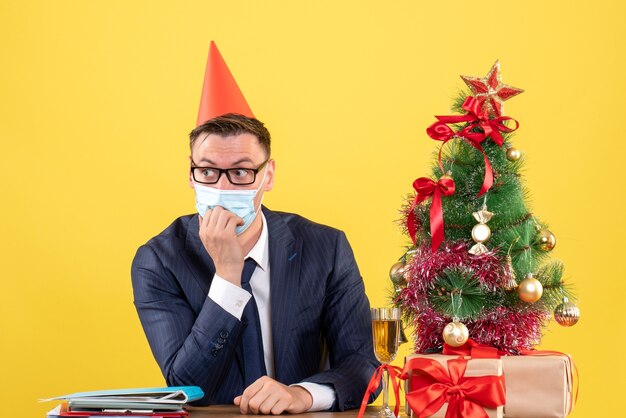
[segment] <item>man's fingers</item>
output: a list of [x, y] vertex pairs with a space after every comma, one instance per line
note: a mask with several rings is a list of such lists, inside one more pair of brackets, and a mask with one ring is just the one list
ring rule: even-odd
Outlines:
[[218, 206], [214, 208], [214, 212], [211, 220], [208, 224], [213, 226], [215, 232], [221, 232], [227, 230], [233, 230], [234, 232], [236, 226], [240, 224], [243, 225], [243, 221], [240, 217], [233, 213], [221, 207]]
[[286, 411], [290, 404], [290, 402], [286, 399], [282, 398], [278, 400], [278, 401], [272, 408], [270, 412], [271, 414], [276, 415], [282, 414], [282, 413]]
[[300, 413], [305, 412], [310, 408], [312, 401], [310, 393], [305, 389], [299, 386], [289, 387], [266, 376], [263, 376], [246, 388], [241, 396], [236, 397], [234, 400], [235, 405], [239, 405], [241, 414], [272, 414], [277, 415], [284, 412], [293, 413]]
[[226, 226], [226, 229], [235, 231], [235, 230], [237, 226], [241, 226], [245, 223], [244, 222], [242, 218], [238, 216], [233, 214], [233, 216], [228, 219], [228, 222]]
[[259, 413], [266, 415], [270, 414], [274, 407], [280, 400], [281, 398], [274, 392], [270, 393], [269, 393], [267, 398], [262, 402], [258, 409]]
[[234, 236], [237, 225], [243, 224], [243, 220], [238, 216], [231, 212], [226, 210], [221, 210], [218, 215], [215, 221], [215, 233], [223, 233], [225, 232]]
[[249, 402], [262, 388], [264, 384], [263, 378], [259, 378], [253, 383], [245, 389], [243, 393], [240, 397], [240, 411], [242, 414], [246, 414], [249, 412], [250, 408]]
[[[252, 396], [248, 403], [248, 407], [249, 411], [251, 411], [255, 414], [263, 413], [262, 408], [263, 404], [268, 401], [272, 394], [271, 391], [260, 389], [256, 394]], [[275, 401], [270, 405], [273, 406]], [[271, 411], [271, 407], [267, 409]]]
[[217, 205], [214, 209], [207, 209], [204, 217], [200, 216], [200, 231], [210, 231], [209, 235], [213, 236], [217, 233], [230, 230], [235, 231], [236, 225], [243, 225], [243, 221], [240, 217], [229, 211]]
[[225, 212], [221, 207], [215, 207], [214, 210], [213, 216], [209, 225], [213, 228], [213, 231], [221, 231], [223, 228], [223, 216]]
[[201, 227], [206, 227], [208, 224], [211, 218], [212, 212], [213, 214], [213, 209], [207, 208], [206, 212], [205, 212], [204, 216], [200, 216], [200, 223]]

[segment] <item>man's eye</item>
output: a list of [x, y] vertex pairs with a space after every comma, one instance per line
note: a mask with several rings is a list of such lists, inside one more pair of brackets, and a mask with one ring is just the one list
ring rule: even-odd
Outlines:
[[233, 174], [238, 178], [246, 178], [249, 176], [250, 172], [249, 170], [245, 169], [236, 169], [232, 171], [232, 175]]
[[205, 177], [213, 177], [217, 176], [218, 172], [219, 171], [209, 168], [205, 168], [201, 170], [201, 174]]

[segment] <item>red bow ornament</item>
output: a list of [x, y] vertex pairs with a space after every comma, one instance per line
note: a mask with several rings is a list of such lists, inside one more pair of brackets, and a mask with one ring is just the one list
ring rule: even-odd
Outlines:
[[[481, 103], [474, 97], [468, 96], [461, 107], [466, 110], [466, 114], [460, 115], [436, 116], [438, 121], [427, 128], [427, 133], [432, 139], [443, 141], [439, 151], [439, 164], [443, 171], [443, 166], [441, 160], [441, 153], [443, 146], [448, 141], [455, 138], [462, 138], [466, 140], [483, 155], [485, 164], [485, 173], [483, 183], [478, 194], [479, 198], [490, 189], [493, 183], [493, 172], [489, 160], [484, 151], [481, 144], [489, 136], [497, 145], [502, 146], [504, 141], [501, 132], [505, 132], [509, 133], [514, 131], [519, 127], [519, 123], [513, 118], [502, 116], [492, 119], [490, 119], [487, 112], [481, 112]], [[454, 131], [448, 124], [464, 123], [468, 123], [466, 127], [458, 131]], [[510, 128], [502, 123], [507, 120], [513, 120], [515, 123], [515, 128]], [[476, 130], [478, 127], [482, 132]]]
[[423, 177], [416, 179], [412, 185], [417, 193], [409, 210], [407, 221], [407, 228], [414, 244], [417, 245], [416, 238], [415, 215], [413, 211], [416, 206], [432, 196], [433, 197], [430, 209], [430, 220], [431, 240], [432, 250], [436, 251], [444, 239], [444, 222], [442, 208], [442, 196], [450, 196], [454, 194], [455, 188], [454, 180], [448, 175], [444, 175], [436, 182], [429, 178]]
[[446, 418], [489, 418], [484, 408], [496, 408], [505, 404], [505, 390], [503, 376], [486, 376], [464, 377], [468, 361], [462, 358], [447, 360], [448, 371], [437, 361], [427, 358], [414, 358], [407, 361], [400, 379], [411, 378], [411, 392], [406, 393], [407, 401], [417, 418], [423, 418], [431, 416], [438, 411], [447, 403]]

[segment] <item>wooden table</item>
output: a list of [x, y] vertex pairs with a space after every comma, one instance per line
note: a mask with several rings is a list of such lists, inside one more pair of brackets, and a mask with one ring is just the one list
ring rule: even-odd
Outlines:
[[[233, 405], [213, 405], [215, 406], [201, 407], [189, 407], [189, 418], [206, 418], [210, 417], [231, 418], [240, 418], [245, 417], [239, 413], [239, 408]], [[285, 414], [284, 416], [289, 417], [324, 418], [350, 418], [357, 417], [359, 411], [358, 408], [343, 412], [312, 412], [294, 415]], [[369, 406], [366, 411], [364, 417], [371, 418], [375, 418], [380, 409], [380, 406]], [[400, 415], [401, 417], [405, 416], [403, 412], [403, 408], [401, 408]]]

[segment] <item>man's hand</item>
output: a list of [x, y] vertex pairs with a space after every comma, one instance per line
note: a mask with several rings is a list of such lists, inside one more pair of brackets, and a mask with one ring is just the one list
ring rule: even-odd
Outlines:
[[267, 376], [263, 376], [257, 380], [245, 389], [242, 395], [238, 396], [234, 399], [234, 404], [240, 407], [241, 414], [270, 414], [277, 415], [285, 412], [294, 414], [306, 412], [311, 406], [313, 401], [310, 393], [302, 387], [298, 386], [287, 386]]
[[199, 229], [199, 236], [206, 250], [214, 262], [216, 269], [216, 274], [235, 285], [240, 286], [244, 262], [244, 254], [236, 233], [236, 226], [243, 225], [243, 221], [240, 217], [218, 206], [213, 209], [208, 209], [204, 217], [200, 216]]

